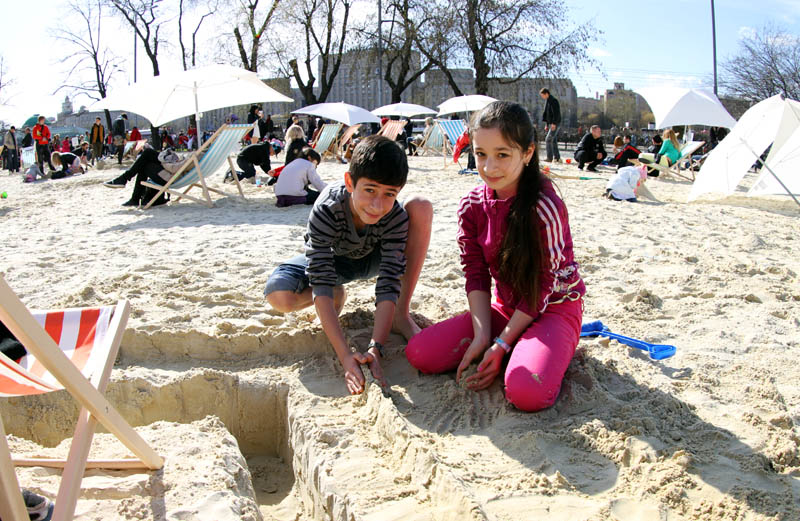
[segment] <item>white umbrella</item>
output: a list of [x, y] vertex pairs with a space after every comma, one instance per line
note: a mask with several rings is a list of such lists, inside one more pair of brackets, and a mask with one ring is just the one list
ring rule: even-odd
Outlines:
[[489, 96], [477, 95], [469, 95], [453, 97], [438, 105], [439, 109], [438, 116], [460, 112], [471, 112], [480, 110], [489, 104], [497, 100]]
[[668, 87], [639, 89], [634, 91], [644, 97], [651, 109], [656, 120], [655, 128], [666, 128], [678, 125], [701, 125], [733, 128], [737, 121], [731, 116], [711, 90]]
[[226, 65], [213, 65], [171, 74], [166, 74], [140, 81], [126, 87], [115, 89], [111, 95], [93, 104], [89, 110], [126, 110], [140, 115], [149, 120], [151, 124], [158, 126], [181, 117], [194, 114], [199, 118], [200, 112], [251, 103], [274, 102], [293, 102], [294, 100], [265, 85], [254, 72]]
[[437, 111], [424, 106], [415, 104], [401, 102], [383, 106], [370, 111], [377, 116], [397, 116], [410, 117], [415, 115], [428, 114], [435, 114]]
[[321, 103], [312, 105], [293, 111], [293, 113], [298, 114], [312, 115], [331, 120], [337, 121], [349, 126], [360, 123], [380, 123], [380, 119], [370, 112], [360, 107], [341, 102], [334, 102], [330, 103]]

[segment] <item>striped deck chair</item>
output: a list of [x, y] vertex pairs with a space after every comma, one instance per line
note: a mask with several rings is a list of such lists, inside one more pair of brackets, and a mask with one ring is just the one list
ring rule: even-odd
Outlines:
[[331, 151], [332, 146], [336, 143], [337, 137], [343, 125], [342, 123], [327, 123], [329, 124], [324, 124], [312, 146], [320, 155], [323, 159], [326, 154], [332, 154], [335, 156], [337, 154], [336, 150]]
[[[190, 156], [181, 169], [176, 172], [166, 184], [160, 185], [147, 181], [140, 184], [154, 189], [158, 191], [143, 209], [148, 209], [165, 191], [178, 197], [176, 202], [184, 197], [211, 207], [215, 206], [208, 191], [228, 196], [226, 192], [206, 186], [205, 178], [216, 172], [227, 160], [232, 172], [237, 172], [229, 156], [240, 146], [240, 142], [246, 133], [252, 129], [256, 123], [246, 124], [223, 125], [195, 152]], [[186, 195], [195, 185], [203, 190], [204, 199]], [[244, 200], [244, 195], [237, 175], [232, 175], [240, 195]], [[185, 187], [183, 192], [177, 191]]]
[[336, 149], [346, 156], [347, 154], [347, 147], [350, 142], [355, 134], [360, 128], [362, 124], [357, 124], [349, 126], [345, 129], [340, 138], [336, 146]]
[[21, 155], [20, 153], [21, 168], [25, 165], [31, 165], [35, 163], [36, 159], [35, 146], [28, 147], [20, 147]]
[[[31, 313], [0, 275], [0, 319], [24, 347], [28, 354], [16, 362], [0, 353], [0, 397], [40, 394], [65, 388], [82, 406], [67, 460], [26, 458], [12, 459], [7, 443], [3, 424], [0, 418], [0, 517], [4, 520], [28, 520], [13, 466], [63, 467], [53, 520], [72, 520], [84, 471], [87, 467], [115, 469], [145, 468], [155, 470], [162, 468], [164, 462], [105, 398], [104, 394], [128, 318], [129, 306], [127, 301], [121, 301], [115, 306]], [[87, 461], [91, 441], [98, 421], [136, 455], [138, 459]]]
[[406, 122], [402, 120], [388, 120], [384, 125], [378, 132], [378, 135], [382, 135], [388, 138], [393, 141], [396, 141], [398, 135], [403, 132]]
[[[656, 170], [663, 174], [674, 177], [693, 182], [695, 178], [694, 170], [691, 168], [692, 162], [692, 155], [706, 143], [703, 141], [691, 141], [681, 146], [681, 157], [673, 164], [669, 166], [662, 164], [658, 164], [650, 162], [646, 163], [642, 159], [642, 154], [639, 159], [632, 159], [631, 162], [635, 165], [645, 164], [648, 168]], [[682, 173], [682, 164], [688, 160], [690, 166], [688, 170], [691, 176]]]
[[[443, 132], [447, 138], [449, 145], [449, 150], [453, 150], [456, 145], [458, 138], [466, 131], [466, 122], [462, 120], [437, 120], [442, 129]], [[445, 166], [447, 166], [447, 154], [445, 154]]]
[[435, 154], [446, 154], [445, 150], [444, 135], [441, 128], [435, 121], [427, 137], [420, 145], [423, 151], [429, 151]]

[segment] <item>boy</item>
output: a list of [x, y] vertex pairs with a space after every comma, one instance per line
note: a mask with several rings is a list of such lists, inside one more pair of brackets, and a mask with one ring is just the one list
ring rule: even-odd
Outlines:
[[[278, 266], [266, 284], [265, 295], [272, 306], [280, 312], [296, 311], [314, 305], [323, 328], [344, 370], [347, 388], [351, 394], [363, 393], [365, 380], [360, 365], [367, 364], [376, 380], [386, 385], [380, 364], [384, 344], [391, 328], [408, 339], [421, 330], [409, 316], [410, 299], [419, 277], [430, 239], [433, 210], [429, 200], [419, 197], [411, 197], [401, 205], [396, 198], [406, 182], [408, 167], [405, 154], [393, 141], [381, 136], [373, 135], [363, 140], [354, 150], [349, 171], [345, 173], [344, 181], [330, 184], [322, 191], [310, 214], [307, 228], [305, 255], [299, 255]], [[338, 321], [346, 296], [343, 284], [356, 279], [366, 279], [376, 275], [376, 308], [371, 342], [366, 353], [351, 352]]]
[[55, 170], [51, 162], [50, 156], [51, 154], [49, 143], [50, 143], [51, 135], [49, 128], [46, 124], [44, 116], [39, 116], [36, 124], [33, 129], [33, 138], [36, 144], [36, 155], [39, 171], [44, 172], [44, 161], [47, 161], [51, 171]]

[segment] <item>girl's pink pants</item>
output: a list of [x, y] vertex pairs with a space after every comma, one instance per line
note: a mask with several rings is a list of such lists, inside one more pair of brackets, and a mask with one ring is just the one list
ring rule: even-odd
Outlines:
[[[521, 411], [537, 411], [553, 405], [559, 393], [564, 375], [578, 343], [582, 318], [582, 302], [578, 300], [551, 305], [525, 330], [514, 345], [505, 370], [504, 381], [507, 400]], [[471, 314], [467, 312], [424, 329], [410, 340], [406, 349], [406, 356], [412, 366], [427, 374], [433, 374], [456, 370], [474, 335]], [[499, 335], [509, 320], [514, 310], [494, 301], [491, 316], [492, 339]]]

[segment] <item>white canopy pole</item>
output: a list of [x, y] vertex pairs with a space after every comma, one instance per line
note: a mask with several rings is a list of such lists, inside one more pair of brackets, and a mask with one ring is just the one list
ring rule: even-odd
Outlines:
[[769, 172], [797, 204], [800, 206], [800, 202], [784, 183], [780, 179], [768, 165], [762, 160], [760, 155], [755, 152], [749, 145], [749, 144], [740, 137], [739, 138], [740, 142], [745, 145], [746, 148], [756, 157], [758, 162]]
[[200, 122], [199, 108], [197, 88], [197, 83], [195, 80], [193, 84], [193, 89], [195, 104], [195, 114], [196, 118], [195, 123], [196, 124], [195, 131], [196, 129], [197, 149], [199, 150], [202, 143], [202, 133], [200, 130], [201, 127]]

